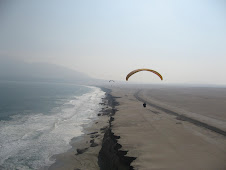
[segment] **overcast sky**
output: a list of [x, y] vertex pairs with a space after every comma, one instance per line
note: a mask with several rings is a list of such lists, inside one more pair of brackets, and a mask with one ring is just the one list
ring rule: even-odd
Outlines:
[[[0, 57], [5, 57], [22, 60], [28, 62], [46, 62], [64, 66], [87, 74], [95, 78], [125, 81], [125, 77], [131, 70], [139, 68], [148, 68], [153, 69], [161, 73], [164, 79], [164, 83], [193, 83], [226, 84], [226, 1], [222, 0], [110, 0], [17, 0], [0, 0]], [[160, 82], [160, 78], [153, 74], [145, 72], [134, 75], [130, 80], [132, 82], [145, 82], [152, 83]]]

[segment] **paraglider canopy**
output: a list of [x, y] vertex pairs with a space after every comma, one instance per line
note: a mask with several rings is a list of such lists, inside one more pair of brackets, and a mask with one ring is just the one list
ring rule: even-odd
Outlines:
[[109, 80], [109, 82], [116, 82], [113, 80]]
[[137, 69], [130, 72], [126, 77], [126, 81], [128, 81], [129, 77], [138, 72], [143, 71], [148, 71], [153, 73], [157, 75], [157, 77], [158, 75], [161, 80], [163, 80], [163, 79], [162, 75], [157, 72], [157, 71], [149, 69], [144, 68], [142, 69]]

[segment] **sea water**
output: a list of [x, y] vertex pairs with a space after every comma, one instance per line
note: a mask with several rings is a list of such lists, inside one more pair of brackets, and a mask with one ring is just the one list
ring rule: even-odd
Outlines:
[[94, 87], [81, 86], [70, 84], [37, 83], [12, 82], [0, 82], [0, 169], [38, 169], [44, 166], [48, 166], [54, 162], [50, 159], [53, 155], [67, 151], [71, 148], [70, 143], [71, 139], [83, 134], [83, 125], [91, 123], [97, 117], [97, 113], [100, 111], [101, 107], [100, 103], [105, 94], [101, 89]]

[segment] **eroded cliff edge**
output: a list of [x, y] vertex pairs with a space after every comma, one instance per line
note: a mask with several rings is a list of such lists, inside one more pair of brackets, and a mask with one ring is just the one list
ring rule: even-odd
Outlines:
[[102, 147], [99, 153], [98, 158], [98, 163], [100, 167], [100, 170], [131, 170], [135, 169], [131, 166], [131, 162], [135, 160], [137, 158], [133, 157], [130, 157], [126, 156], [126, 155], [128, 151], [119, 150], [123, 147], [118, 143], [117, 139], [121, 138], [119, 137], [121, 136], [116, 136], [112, 131], [112, 126], [111, 122], [114, 121], [114, 116], [117, 111], [118, 110], [114, 107], [120, 104], [116, 101], [117, 96], [116, 98], [110, 94], [111, 90], [104, 88], [101, 89], [106, 92], [106, 98], [108, 101], [108, 106], [110, 114], [109, 113], [110, 118], [109, 122], [109, 126], [103, 129], [105, 132], [104, 137], [102, 143]]

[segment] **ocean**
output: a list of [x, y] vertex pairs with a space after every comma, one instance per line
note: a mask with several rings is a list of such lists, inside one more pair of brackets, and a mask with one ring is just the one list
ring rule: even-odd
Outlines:
[[0, 169], [38, 169], [44, 166], [51, 165], [55, 161], [50, 159], [53, 155], [65, 152], [71, 148], [70, 144], [69, 144], [72, 138], [77, 137], [83, 134], [83, 126], [92, 123], [93, 120], [97, 119], [97, 115], [101, 108], [100, 104], [105, 94], [100, 88], [88, 86], [83, 86], [71, 84], [43, 83], [12, 82], [0, 82]]

